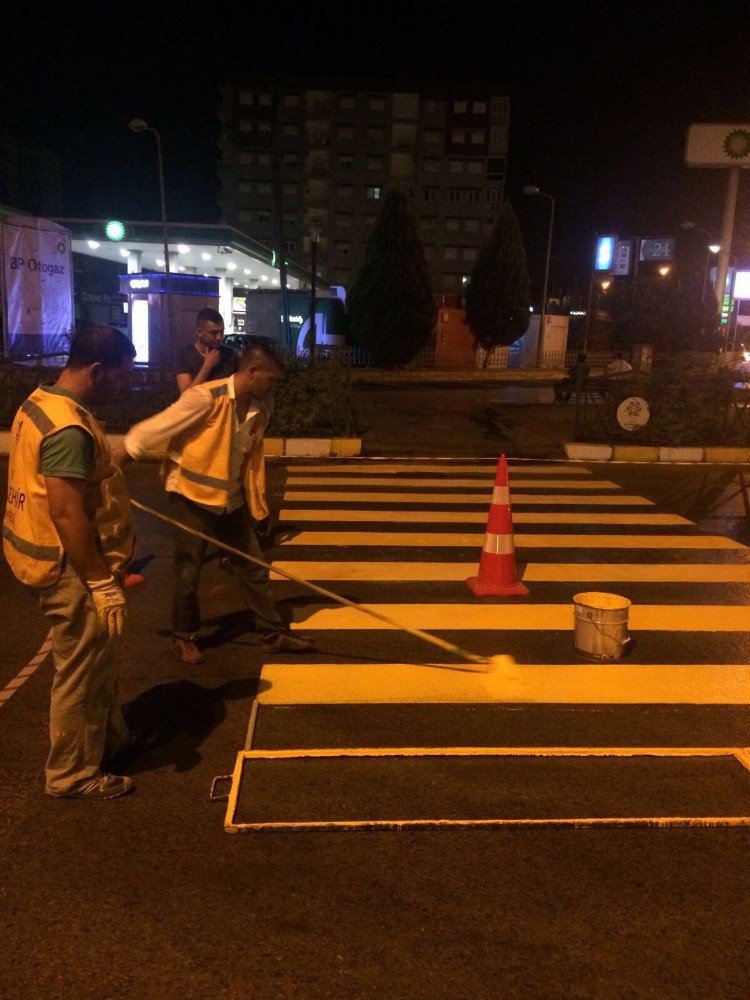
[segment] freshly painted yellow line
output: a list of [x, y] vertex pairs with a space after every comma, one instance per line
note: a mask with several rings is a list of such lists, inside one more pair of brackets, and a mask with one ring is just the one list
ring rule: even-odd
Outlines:
[[[375, 476], [355, 480], [350, 477], [333, 476], [321, 477], [298, 475], [290, 475], [287, 480], [287, 486], [380, 486], [403, 487], [412, 486], [423, 487], [427, 489], [478, 487], [483, 484], [477, 479], [448, 478], [444, 479], [379, 477]], [[622, 489], [617, 484], [606, 480], [571, 480], [561, 479], [547, 480], [519, 479], [511, 476], [510, 483], [513, 488], [542, 488], [547, 487], [555, 489], [606, 489], [617, 490]], [[490, 489], [494, 481], [494, 477], [490, 476], [486, 480]]]
[[[750, 584], [750, 564], [632, 564], [526, 563], [520, 577], [526, 581], [540, 582], [683, 583], [729, 583]], [[281, 569], [313, 581], [443, 581], [448, 582], [461, 581], [476, 574], [477, 562], [416, 562], [332, 561], [328, 562], [280, 561], [272, 563]], [[272, 579], [284, 579], [277, 574], [272, 574]]]
[[[358, 502], [430, 504], [478, 504], [487, 510], [492, 493], [490, 488], [487, 492], [462, 494], [448, 493], [425, 494], [420, 492], [394, 493], [368, 492], [308, 491], [285, 490], [284, 497], [289, 502], [299, 502], [324, 501], [329, 503]], [[616, 493], [608, 495], [544, 494], [519, 494], [512, 492], [511, 499], [514, 509], [520, 504], [547, 505], [653, 506], [653, 502], [643, 497]]]
[[[371, 474], [407, 472], [408, 473], [483, 474], [495, 475], [497, 462], [480, 465], [418, 464], [414, 463], [398, 464], [372, 461], [368, 463], [314, 465], [296, 466], [290, 468], [291, 474], [325, 473], [329, 475], [334, 471], [337, 475], [348, 473], [367, 473]], [[524, 465], [520, 467], [509, 467], [509, 476], [532, 474], [552, 476], [561, 474], [591, 476], [591, 471], [581, 466], [560, 464], [561, 465]]]
[[744, 705], [750, 703], [750, 664], [654, 664], [646, 665], [616, 662], [604, 664], [564, 664], [520, 665], [511, 677], [494, 673], [469, 673], [441, 665], [444, 669], [435, 669], [429, 665], [356, 663], [344, 664], [265, 664], [262, 670], [259, 702], [268, 705], [311, 704], [391, 704], [395, 703], [466, 704], [521, 702], [566, 704], [713, 704]]
[[[425, 630], [572, 630], [574, 625], [573, 604], [401, 604], [379, 603], [370, 605], [375, 610], [409, 627]], [[629, 622], [631, 630], [703, 632], [750, 632], [750, 607], [731, 605], [649, 605], [637, 604], [629, 609]], [[306, 630], [392, 630], [394, 626], [375, 620], [353, 608], [343, 607], [325, 607], [314, 604], [295, 609], [293, 627]]]
[[291, 821], [244, 823], [234, 823], [234, 812], [227, 809], [224, 828], [227, 833], [244, 833], [292, 830], [299, 832], [334, 830], [358, 831], [422, 829], [465, 828], [473, 827], [514, 829], [527, 827], [588, 829], [593, 828], [733, 828], [750, 826], [750, 817], [733, 816], [715, 817], [706, 816], [692, 817], [623, 817], [517, 818], [413, 819], [409, 818], [385, 820], [323, 821]]
[[[679, 535], [580, 535], [514, 533], [515, 548], [610, 549], [690, 549], [703, 550], [746, 549], [745, 545], [723, 536]], [[283, 542], [283, 546], [348, 546], [417, 547], [457, 547], [482, 548], [482, 533], [461, 534], [457, 533], [380, 532], [301, 531], [293, 538]]]
[[655, 757], [678, 758], [711, 757], [735, 757], [743, 748], [727, 747], [627, 747], [515, 746], [423, 747], [404, 746], [400, 747], [328, 748], [264, 750], [243, 751], [245, 760], [277, 760], [374, 757], [521, 757], [591, 757], [598, 758], [621, 757]]
[[[343, 521], [428, 523], [459, 522], [484, 524], [487, 520], [487, 511], [431, 511], [328, 509], [282, 509], [279, 514], [279, 522], [312, 521]], [[666, 513], [570, 512], [559, 512], [553, 513], [516, 511], [512, 514], [514, 523], [545, 523], [635, 525], [647, 525], [664, 526], [693, 524], [689, 520], [680, 516]]]
[[527, 563], [523, 569], [522, 578], [527, 581], [546, 582], [575, 582], [686, 583], [690, 584], [727, 583], [750, 584], [750, 564], [675, 564], [659, 563], [655, 564], [563, 563]]

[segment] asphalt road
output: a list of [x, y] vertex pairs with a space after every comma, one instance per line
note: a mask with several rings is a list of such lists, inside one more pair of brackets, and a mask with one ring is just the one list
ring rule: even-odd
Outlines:
[[[226, 805], [207, 798], [213, 776], [229, 773], [246, 742], [252, 700], [261, 697], [253, 749], [417, 747], [719, 748], [750, 746], [744, 667], [748, 663], [746, 530], [729, 477], [704, 481], [698, 470], [608, 465], [580, 475], [552, 466], [539, 473], [515, 466], [511, 482], [519, 569], [531, 590], [528, 598], [474, 600], [462, 582], [463, 566], [476, 562], [483, 538], [485, 504], [464, 497], [489, 495], [494, 470], [355, 469], [357, 462], [313, 468], [273, 466], [272, 489], [281, 518], [272, 557], [354, 600], [389, 606], [394, 616], [482, 654], [513, 652], [529, 679], [507, 696], [500, 677], [486, 679], [428, 665], [451, 658], [404, 634], [374, 627], [287, 582], [276, 584], [279, 601], [296, 628], [315, 636], [320, 650], [310, 658], [264, 658], [241, 626], [229, 580], [213, 560], [203, 582], [207, 661], [197, 669], [174, 662], [167, 638], [171, 543], [159, 525], [138, 514], [138, 551], [148, 583], [134, 594], [122, 687], [130, 719], [159, 727], [158, 744], [130, 766], [139, 790], [127, 799], [97, 804], [49, 800], [41, 793], [50, 670], [47, 660], [0, 706], [2, 882], [0, 993], [3, 997], [435, 998], [612, 999], [746, 997], [750, 829], [746, 828], [468, 827], [336, 832], [223, 832]], [[465, 757], [431, 758], [258, 761], [242, 803], [242, 822], [429, 818], [461, 819], [750, 815], [750, 773], [732, 756], [671, 758]], [[603, 668], [577, 655], [561, 613], [576, 591], [595, 588], [624, 593], [632, 600], [633, 647], [621, 664]], [[15, 679], [43, 643], [45, 629], [33, 601], [1, 566], [0, 691]], [[162, 498], [153, 465], [130, 470], [132, 495], [158, 507]]]

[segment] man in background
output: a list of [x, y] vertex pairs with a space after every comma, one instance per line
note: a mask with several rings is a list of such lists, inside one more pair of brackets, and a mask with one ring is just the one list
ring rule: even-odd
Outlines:
[[234, 374], [238, 368], [238, 353], [222, 343], [224, 332], [224, 322], [220, 313], [214, 309], [206, 307], [198, 312], [196, 318], [196, 338], [195, 342], [180, 349], [177, 356], [177, 386], [180, 393], [193, 386], [199, 385], [211, 380], [226, 378]]
[[124, 481], [101, 425], [88, 409], [118, 396], [128, 385], [136, 349], [122, 332], [111, 327], [91, 326], [74, 336], [66, 366], [54, 385], [39, 386], [21, 406], [12, 425], [8, 480], [9, 488], [3, 528], [3, 551], [15, 577], [34, 591], [52, 630], [54, 669], [50, 713], [50, 751], [46, 766], [46, 794], [56, 797], [98, 800], [119, 797], [135, 788], [131, 778], [105, 773], [103, 760], [133, 745], [122, 714], [118, 693], [119, 653], [125, 618], [124, 572], [132, 556], [134, 541], [131, 508]]

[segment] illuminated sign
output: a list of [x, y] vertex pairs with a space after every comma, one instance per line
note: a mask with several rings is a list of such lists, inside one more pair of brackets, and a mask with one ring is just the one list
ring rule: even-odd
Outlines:
[[613, 264], [615, 251], [616, 236], [604, 236], [597, 238], [595, 253], [594, 270], [599, 272], [611, 270]]
[[119, 241], [125, 238], [126, 234], [126, 227], [120, 220], [111, 220], [106, 223], [105, 230], [105, 234], [108, 239], [114, 241]]
[[744, 270], [738, 270], [735, 275], [733, 297], [739, 300], [750, 300], [750, 271]]
[[617, 238], [612, 266], [612, 274], [616, 276], [626, 276], [630, 275], [632, 250], [632, 241], [628, 239], [621, 239]]
[[640, 249], [639, 260], [646, 262], [652, 261], [663, 262], [670, 262], [674, 260], [675, 248], [675, 239], [672, 237], [657, 239], [644, 239], [640, 241]]
[[129, 287], [132, 289], [141, 289], [148, 288], [150, 284], [149, 279], [145, 278], [138, 278], [129, 280]]

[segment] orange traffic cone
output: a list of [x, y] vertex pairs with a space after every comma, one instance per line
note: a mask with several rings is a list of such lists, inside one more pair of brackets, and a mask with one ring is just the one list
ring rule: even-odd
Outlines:
[[505, 455], [502, 455], [499, 460], [494, 488], [489, 510], [485, 542], [481, 555], [477, 576], [466, 579], [467, 584], [476, 596], [490, 596], [525, 595], [529, 593], [528, 589], [518, 580], [516, 567], [507, 465]]

